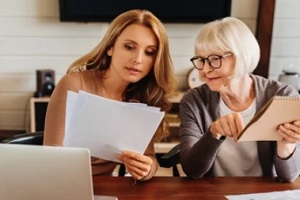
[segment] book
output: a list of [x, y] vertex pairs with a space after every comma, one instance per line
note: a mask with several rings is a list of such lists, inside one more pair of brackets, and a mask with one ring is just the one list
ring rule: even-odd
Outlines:
[[246, 141], [279, 141], [283, 139], [277, 132], [278, 125], [288, 122], [292, 122], [296, 120], [300, 120], [300, 96], [274, 96], [260, 109], [249, 123], [240, 134], [237, 138], [237, 142]]

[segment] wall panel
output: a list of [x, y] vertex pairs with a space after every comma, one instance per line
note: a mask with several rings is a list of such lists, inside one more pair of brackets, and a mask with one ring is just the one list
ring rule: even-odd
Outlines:
[[[27, 101], [34, 92], [36, 88], [36, 69], [52, 69], [56, 72], [56, 83], [66, 71], [67, 67], [77, 58], [98, 44], [108, 27], [108, 23], [81, 23], [59, 22], [58, 0], [0, 0], [0, 42], [0, 129], [15, 130], [22, 130], [28, 127], [29, 123], [28, 118], [28, 108]], [[173, 61], [179, 89], [186, 88], [186, 76], [192, 65], [189, 60], [193, 55], [193, 47], [195, 38], [203, 25], [191, 23], [183, 24], [172, 24], [165, 24], [170, 40], [170, 48]], [[245, 22], [254, 33], [256, 29], [256, 20], [258, 0], [232, 0], [232, 16], [239, 18]]]

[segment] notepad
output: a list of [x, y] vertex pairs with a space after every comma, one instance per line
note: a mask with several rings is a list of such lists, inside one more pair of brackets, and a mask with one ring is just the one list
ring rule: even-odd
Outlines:
[[288, 122], [292, 122], [296, 120], [300, 120], [300, 97], [296, 96], [275, 96], [267, 102], [262, 108], [253, 118], [238, 137], [237, 140], [238, 142], [243, 141], [279, 141], [283, 138], [277, 133], [277, 129], [280, 124]]

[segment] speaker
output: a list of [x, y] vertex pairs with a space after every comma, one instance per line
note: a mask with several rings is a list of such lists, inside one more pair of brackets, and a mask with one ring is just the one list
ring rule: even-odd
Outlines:
[[55, 72], [52, 70], [37, 70], [36, 73], [36, 80], [37, 88], [36, 92], [34, 96], [36, 97], [40, 97], [51, 96], [52, 93], [55, 87]]

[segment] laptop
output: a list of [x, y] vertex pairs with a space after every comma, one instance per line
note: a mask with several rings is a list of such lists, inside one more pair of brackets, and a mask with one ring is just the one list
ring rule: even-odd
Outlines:
[[35, 146], [33, 145], [7, 144], [0, 144], [0, 196], [1, 200], [79, 200], [116, 200], [116, 197], [98, 196], [93, 196], [93, 187], [91, 169], [90, 153], [88, 149], [84, 148], [66, 147]]

